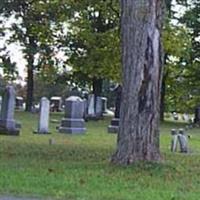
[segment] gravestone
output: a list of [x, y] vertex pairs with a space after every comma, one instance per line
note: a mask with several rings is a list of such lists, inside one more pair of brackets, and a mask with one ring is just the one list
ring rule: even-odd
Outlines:
[[13, 86], [7, 86], [4, 92], [3, 96], [1, 113], [0, 118], [0, 132], [1, 134], [14, 135], [19, 135], [20, 131], [19, 129], [21, 126], [20, 124], [16, 123], [16, 121], [14, 119], [15, 99], [15, 91]]
[[90, 94], [88, 98], [88, 109], [87, 116], [86, 118], [88, 119], [92, 119], [97, 120], [101, 118], [102, 118], [103, 112], [102, 98], [98, 96], [96, 98], [94, 94]]
[[95, 109], [94, 105], [95, 101], [95, 97], [94, 94], [90, 94], [88, 97], [88, 112], [87, 112], [89, 117], [94, 117], [95, 115]]
[[183, 129], [179, 129], [178, 139], [180, 147], [180, 152], [183, 153], [187, 153], [188, 151], [188, 142], [187, 138]]
[[175, 112], [173, 112], [172, 115], [173, 119], [177, 121], [178, 119], [179, 121], [179, 117], [177, 113]]
[[52, 112], [61, 112], [62, 110], [62, 98], [57, 96], [53, 96], [52, 98], [51, 96], [50, 103], [50, 108]]
[[97, 96], [96, 98], [95, 113], [97, 119], [98, 117], [98, 119], [102, 117], [103, 112], [102, 97]]
[[189, 122], [190, 117], [189, 116], [187, 113], [184, 113], [182, 117], [184, 121]]
[[49, 132], [49, 114], [50, 106], [50, 102], [46, 97], [42, 97], [44, 98], [41, 98], [40, 103], [40, 109], [39, 120], [37, 132], [36, 130], [34, 133], [43, 134], [48, 134]]
[[177, 147], [178, 135], [176, 129], [172, 129], [171, 132], [172, 137], [171, 144], [171, 152], [176, 152], [177, 151]]
[[107, 113], [107, 98], [105, 97], [101, 97], [102, 101], [102, 111], [103, 113]]
[[120, 85], [119, 85], [112, 91], [114, 91], [116, 96], [115, 103], [115, 110], [114, 117], [111, 121], [111, 123], [108, 127], [108, 133], [117, 133], [119, 129], [120, 112], [121, 100], [122, 86]]
[[83, 120], [84, 110], [84, 101], [79, 97], [75, 96], [71, 96], [65, 100], [65, 115], [61, 122], [61, 124], [59, 128], [58, 129], [60, 133], [77, 134], [82, 134], [86, 132], [85, 123], [84, 118]]
[[188, 144], [187, 135], [186, 137], [184, 129], [179, 129], [179, 131], [175, 130], [177, 129], [172, 129], [171, 132], [172, 137], [171, 146], [171, 150], [172, 152], [176, 152], [177, 150], [178, 142], [179, 144], [181, 154], [182, 153], [187, 153], [188, 151]]
[[23, 110], [24, 106], [23, 108], [23, 104], [24, 102], [23, 97], [17, 96], [16, 99], [15, 108], [19, 110]]
[[200, 122], [200, 106], [198, 106], [197, 108], [196, 106], [195, 113], [194, 122], [195, 124], [199, 124]]

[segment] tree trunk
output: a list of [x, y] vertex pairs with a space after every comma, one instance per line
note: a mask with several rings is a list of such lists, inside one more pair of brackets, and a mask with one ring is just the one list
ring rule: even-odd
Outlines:
[[120, 125], [118, 137], [117, 150], [111, 159], [115, 163], [126, 165], [133, 163], [140, 160], [156, 161], [160, 160], [159, 141], [159, 120], [160, 98], [162, 67], [162, 50], [160, 40], [160, 32], [163, 13], [162, 0], [121, 0], [121, 18], [122, 46], [123, 81], [122, 79], [122, 101], [120, 115]]
[[167, 78], [163, 77], [162, 85], [161, 89], [162, 87], [161, 91], [161, 95], [160, 110], [160, 121], [163, 122], [164, 122], [164, 118], [165, 106], [165, 101], [166, 87], [166, 79]]
[[93, 94], [96, 96], [101, 96], [102, 91], [102, 87], [103, 81], [102, 79], [94, 78], [93, 79], [92, 83], [93, 85]]
[[26, 104], [26, 108], [25, 110], [29, 112], [31, 112], [33, 103], [33, 99], [34, 83], [34, 79], [33, 70], [34, 72], [33, 67], [34, 69], [33, 64], [33, 62], [29, 62], [30, 65], [29, 66], [27, 70], [27, 89]]
[[[168, 71], [165, 67], [165, 69], [163, 73], [162, 83], [161, 90], [161, 94], [160, 109], [160, 121], [163, 122], [164, 120], [165, 104], [166, 87], [166, 81], [169, 74], [169, 69]], [[166, 53], [164, 54], [164, 58], [163, 62], [166, 67], [168, 57], [168, 54]]]
[[95, 112], [96, 114], [96, 109], [97, 97], [100, 96], [101, 96], [102, 90], [103, 80], [99, 78], [95, 78], [94, 76], [93, 80], [92, 84], [93, 82], [93, 88], [94, 100], [95, 98], [94, 103]]
[[26, 48], [27, 48], [27, 59], [28, 63], [27, 70], [27, 88], [26, 105], [26, 111], [31, 112], [32, 110], [33, 101], [34, 85], [34, 56], [37, 52], [37, 46], [35, 40], [35, 38], [31, 36], [28, 36], [29, 40], [29, 43]]

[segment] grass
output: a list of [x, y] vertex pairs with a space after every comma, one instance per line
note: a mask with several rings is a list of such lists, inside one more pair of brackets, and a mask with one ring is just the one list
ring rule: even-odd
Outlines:
[[[184, 123], [167, 122], [161, 125], [161, 150], [163, 158], [162, 162], [158, 164], [152, 163], [137, 163], [133, 166], [125, 167], [117, 166], [110, 164], [109, 159], [115, 149], [116, 143], [116, 135], [111, 134], [107, 134], [107, 128], [110, 119], [106, 119], [102, 121], [87, 122], [87, 133], [83, 136], [72, 136], [57, 133], [56, 128], [57, 124], [51, 122], [50, 127], [51, 135], [36, 135], [31, 133], [37, 126], [37, 115], [23, 112], [17, 112], [16, 117], [22, 124], [21, 137], [6, 136], [0, 135], [0, 194], [30, 197], [37, 197], [43, 199], [49, 198], [56, 199], [79, 200], [164, 200], [195, 200], [199, 199], [200, 193], [200, 170], [199, 166], [200, 160], [200, 140], [199, 129], [193, 129], [189, 132], [192, 136], [190, 142], [190, 148], [192, 153], [186, 155], [178, 153], [170, 153], [169, 149], [170, 141], [170, 129], [184, 127]], [[53, 114], [50, 118], [60, 120], [62, 116], [61, 114]], [[54, 139], [54, 145], [49, 145], [49, 139]]]

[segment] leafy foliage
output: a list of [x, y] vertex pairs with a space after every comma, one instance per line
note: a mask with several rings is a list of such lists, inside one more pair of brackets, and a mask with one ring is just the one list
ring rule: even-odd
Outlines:
[[61, 2], [53, 1], [48, 1], [44, 0], [40, 1], [24, 0], [20, 0], [14, 1], [2, 0], [0, 10], [4, 19], [9, 17], [14, 16], [15, 21], [12, 21], [12, 25], [10, 29], [12, 33], [11, 38], [6, 42], [10, 43], [14, 43], [18, 42], [23, 48], [24, 57], [27, 62], [27, 107], [27, 111], [31, 110], [33, 98], [34, 84], [33, 82], [34, 70], [46, 70], [46, 68], [52, 68], [56, 65], [55, 53], [57, 45], [60, 35], [58, 32], [62, 27], [58, 21], [63, 17], [58, 14], [66, 8]]
[[102, 1], [104, 0], [96, 1], [98, 0], [88, 1], [84, 0], [82, 1], [77, 1], [72, 3], [71, 8], [72, 12], [71, 19], [69, 22], [69, 27], [70, 31], [67, 36], [67, 43], [68, 49], [67, 54], [69, 58], [68, 62], [70, 66], [73, 66], [73, 71], [75, 76], [79, 74], [77, 78], [89, 80], [93, 78], [106, 78], [116, 80], [120, 80], [120, 70], [119, 29], [119, 18], [118, 11], [119, 9], [117, 1]]

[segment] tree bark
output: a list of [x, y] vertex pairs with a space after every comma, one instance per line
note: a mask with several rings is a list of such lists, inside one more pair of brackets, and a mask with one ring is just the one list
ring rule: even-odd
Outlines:
[[163, 122], [164, 122], [164, 118], [165, 106], [165, 101], [166, 87], [166, 81], [165, 77], [163, 77], [161, 93], [160, 109], [160, 121]]
[[34, 56], [36, 53], [37, 45], [36, 45], [34, 37], [30, 36], [29, 37], [29, 44], [27, 46], [27, 59], [28, 63], [27, 70], [27, 89], [26, 102], [26, 106], [25, 110], [28, 112], [31, 112], [32, 110], [33, 103], [34, 85]]
[[26, 103], [26, 108], [25, 110], [29, 112], [31, 112], [33, 103], [33, 95], [34, 87], [33, 72], [33, 68], [31, 65], [29, 68], [28, 66], [27, 75], [27, 88]]
[[103, 80], [99, 78], [93, 78], [92, 82], [93, 86], [93, 94], [96, 96], [101, 96], [102, 90], [102, 88]]
[[117, 144], [117, 152], [112, 156], [112, 161], [119, 164], [126, 165], [133, 163], [140, 160], [156, 161], [160, 160], [159, 141], [159, 123], [160, 95], [162, 76], [162, 48], [160, 40], [161, 25], [163, 13], [163, 0], [121, 0], [121, 22], [122, 44], [122, 65], [123, 71], [122, 88], [122, 101], [120, 115], [120, 125]]
[[103, 79], [94, 77], [92, 81], [93, 86], [93, 90], [94, 98], [95, 98], [94, 103], [95, 112], [96, 114], [96, 109], [97, 97], [100, 96], [101, 96], [102, 91]]

